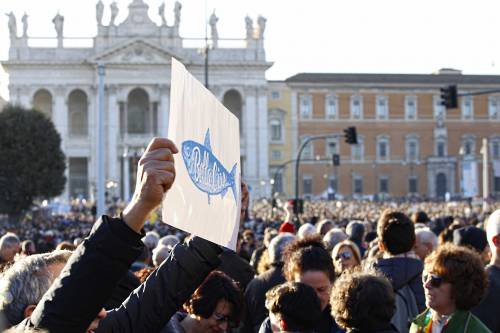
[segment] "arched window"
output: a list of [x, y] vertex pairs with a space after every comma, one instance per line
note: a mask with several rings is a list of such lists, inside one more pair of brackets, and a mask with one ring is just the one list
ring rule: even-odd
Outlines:
[[36, 92], [33, 98], [33, 108], [41, 112], [47, 116], [49, 118], [53, 117], [52, 116], [52, 96], [50, 92], [45, 89], [41, 89]]
[[70, 136], [88, 136], [88, 108], [87, 97], [86, 93], [79, 89], [71, 92], [68, 99], [68, 110], [69, 132]]
[[232, 112], [237, 118], [239, 122], [240, 129], [240, 133], [244, 132], [243, 131], [242, 107], [242, 98], [240, 94], [237, 90], [231, 89], [224, 94], [223, 101], [224, 106]]
[[127, 116], [128, 134], [146, 134], [150, 132], [152, 119], [151, 118], [151, 113], [149, 99], [147, 92], [140, 88], [136, 88], [129, 93], [128, 98], [127, 112]]

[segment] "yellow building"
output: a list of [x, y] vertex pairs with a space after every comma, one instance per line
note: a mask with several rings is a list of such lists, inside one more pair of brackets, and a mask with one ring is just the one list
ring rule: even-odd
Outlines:
[[[500, 177], [494, 177], [494, 165], [500, 170], [500, 94], [492, 94], [460, 97], [458, 109], [446, 110], [440, 103], [440, 88], [453, 84], [458, 86], [459, 94], [471, 93], [488, 90], [500, 89], [500, 76], [474, 75], [462, 75], [459, 71], [447, 69], [429, 75], [391, 74], [354, 74], [302, 73], [289, 78], [285, 81], [291, 101], [273, 104], [268, 109], [281, 108], [289, 111], [290, 127], [286, 126], [288, 136], [293, 139], [280, 149], [287, 152], [287, 156], [295, 156], [300, 142], [309, 136], [340, 133], [348, 126], [357, 126], [359, 145], [348, 146], [342, 137], [319, 140], [309, 143], [301, 157], [310, 160], [301, 163], [299, 177], [300, 193], [310, 197], [326, 196], [329, 191], [345, 197], [389, 196], [400, 197], [411, 195], [433, 198], [442, 198], [448, 193], [452, 196], [473, 196], [482, 194], [482, 156], [480, 152], [483, 138], [488, 139], [489, 163], [489, 192], [500, 193]], [[334, 153], [340, 154], [340, 166], [333, 167], [330, 156]], [[290, 172], [294, 168], [288, 168], [284, 181], [288, 186], [294, 184]], [[294, 194], [287, 186], [286, 192], [289, 196]], [[270, 95], [274, 88], [270, 83]], [[287, 89], [276, 83], [283, 91]]]

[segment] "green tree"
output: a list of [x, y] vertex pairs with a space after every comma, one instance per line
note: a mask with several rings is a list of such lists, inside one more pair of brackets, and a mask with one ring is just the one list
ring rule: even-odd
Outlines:
[[65, 167], [65, 156], [61, 149], [61, 138], [50, 119], [40, 112], [35, 110], [30, 110], [17, 106], [7, 105], [0, 114], [0, 213], [8, 214], [10, 222], [17, 222], [23, 211], [29, 208], [35, 199], [49, 199], [62, 193], [66, 180], [64, 175]]

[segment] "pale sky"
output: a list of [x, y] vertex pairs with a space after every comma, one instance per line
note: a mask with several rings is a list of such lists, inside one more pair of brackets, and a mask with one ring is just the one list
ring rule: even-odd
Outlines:
[[[205, 37], [205, 19], [214, 9], [219, 18], [218, 29], [220, 38], [245, 38], [244, 18], [247, 14], [255, 19], [259, 14], [266, 17], [265, 45], [268, 60], [275, 63], [267, 73], [267, 79], [281, 80], [300, 72], [403, 73], [431, 73], [442, 67], [461, 69], [464, 74], [500, 74], [500, 1], [492, 0], [319, 0], [206, 0], [207, 11], [205, 16], [205, 0], [179, 0], [183, 4], [180, 33], [182, 37]], [[64, 34], [69, 37], [93, 37], [96, 33], [95, 0], [0, 0], [0, 12], [14, 12], [17, 18], [18, 34], [22, 31], [21, 15], [26, 11], [29, 16], [28, 36], [47, 37], [56, 37], [52, 19], [58, 11], [65, 17]], [[7, 59], [9, 44], [7, 22], [7, 16], [0, 14], [0, 59]], [[164, 0], [145, 0], [150, 6], [150, 17], [158, 23], [157, 8]], [[133, 0], [117, 0], [120, 12], [116, 23], [121, 23], [127, 13], [127, 5]], [[7, 86], [8, 77], [0, 70], [0, 93], [4, 98], [8, 97]], [[166, 0], [167, 23], [172, 25], [174, 0]], [[109, 22], [109, 5], [112, 0], [104, 0], [105, 8], [104, 23]]]

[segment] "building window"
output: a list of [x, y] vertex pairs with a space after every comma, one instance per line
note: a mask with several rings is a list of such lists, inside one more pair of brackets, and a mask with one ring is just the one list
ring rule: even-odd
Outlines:
[[472, 96], [465, 96], [462, 101], [462, 119], [472, 119], [473, 117], [473, 101]]
[[475, 139], [470, 137], [466, 138], [465, 137], [462, 141], [462, 145], [460, 153], [465, 156], [470, 156], [475, 155]]
[[337, 108], [338, 102], [337, 97], [334, 95], [327, 95], [325, 98], [325, 110], [326, 118], [329, 119], [336, 119], [338, 116], [338, 112]]
[[339, 152], [339, 148], [338, 139], [332, 138], [328, 138], [326, 141], [326, 156], [331, 156], [334, 154], [338, 154]]
[[48, 90], [42, 89], [36, 92], [33, 98], [33, 108], [41, 112], [46, 115], [50, 120], [52, 116], [53, 101], [51, 93]]
[[385, 194], [389, 193], [389, 179], [386, 177], [380, 177], [379, 180], [379, 192], [381, 193], [385, 193]]
[[417, 161], [419, 157], [419, 143], [417, 138], [407, 138], [406, 141], [406, 160], [409, 161]]
[[333, 193], [336, 193], [338, 188], [337, 179], [336, 177], [332, 176], [331, 175], [328, 179], [328, 189], [329, 191], [333, 191]]
[[354, 119], [362, 119], [363, 117], [363, 104], [362, 97], [358, 95], [356, 95], [351, 97], [351, 104], [350, 102], [351, 108], [351, 118]]
[[376, 118], [379, 119], [388, 119], [388, 100], [387, 96], [377, 96], [376, 99]]
[[277, 100], [281, 98], [280, 93], [279, 91], [272, 91], [271, 94], [271, 99], [273, 100]]
[[71, 198], [88, 198], [88, 165], [87, 158], [83, 157], [71, 157], [68, 159], [69, 177], [69, 192]]
[[271, 158], [274, 160], [278, 160], [282, 159], [282, 151], [280, 150], [272, 150], [271, 153]]
[[377, 152], [376, 150], [377, 156], [377, 160], [379, 160], [384, 161], [389, 160], [389, 139], [385, 137], [380, 137], [382, 138], [377, 138]]
[[439, 157], [444, 157], [447, 155], [446, 146], [446, 142], [443, 140], [441, 139], [436, 142], [436, 155]]
[[358, 144], [354, 145], [351, 145], [351, 159], [354, 161], [362, 161], [364, 158], [364, 143], [363, 139], [358, 136]]
[[282, 137], [282, 123], [280, 120], [276, 119], [272, 119], [270, 122], [271, 142], [282, 142], [283, 138]]
[[152, 127], [153, 121], [152, 117], [153, 113], [151, 111], [150, 106], [149, 97], [146, 91], [140, 88], [136, 88], [129, 93], [128, 97], [127, 110], [126, 108], [127, 116], [127, 130], [128, 134], [145, 134], [152, 133]]
[[303, 178], [303, 195], [310, 195], [312, 194], [313, 182], [312, 176], [306, 175], [304, 175]]
[[406, 96], [405, 99], [405, 119], [410, 120], [415, 120], [417, 117], [417, 98], [414, 96]]
[[301, 95], [300, 98], [300, 112], [301, 118], [305, 119], [309, 119], [312, 118], [313, 109], [312, 104], [312, 96], [310, 95]]
[[[309, 142], [304, 148], [302, 152], [301, 158], [304, 159], [311, 159], [313, 158], [314, 150], [313, 142]], [[301, 137], [301, 144], [310, 137], [308, 136], [305, 136]]]
[[363, 193], [363, 180], [362, 176], [356, 175], [353, 178], [353, 194], [358, 195], [362, 195]]
[[489, 96], [488, 110], [489, 118], [492, 119], [498, 119], [500, 114], [499, 112], [500, 110], [500, 101], [498, 96], [491, 96], [490, 98]]
[[415, 176], [410, 176], [408, 180], [408, 192], [411, 193], [418, 193], [418, 186], [417, 177]]
[[491, 141], [491, 158], [494, 159], [500, 159], [500, 138], [499, 140], [498, 138]]
[[88, 112], [87, 95], [81, 90], [75, 90], [70, 93], [68, 100], [68, 117], [69, 127], [68, 131], [70, 136], [87, 136], [88, 132]]
[[440, 96], [436, 95], [437, 96], [433, 96], [433, 104], [434, 118], [437, 119], [445, 119], [445, 106], [440, 103], [442, 102]]

